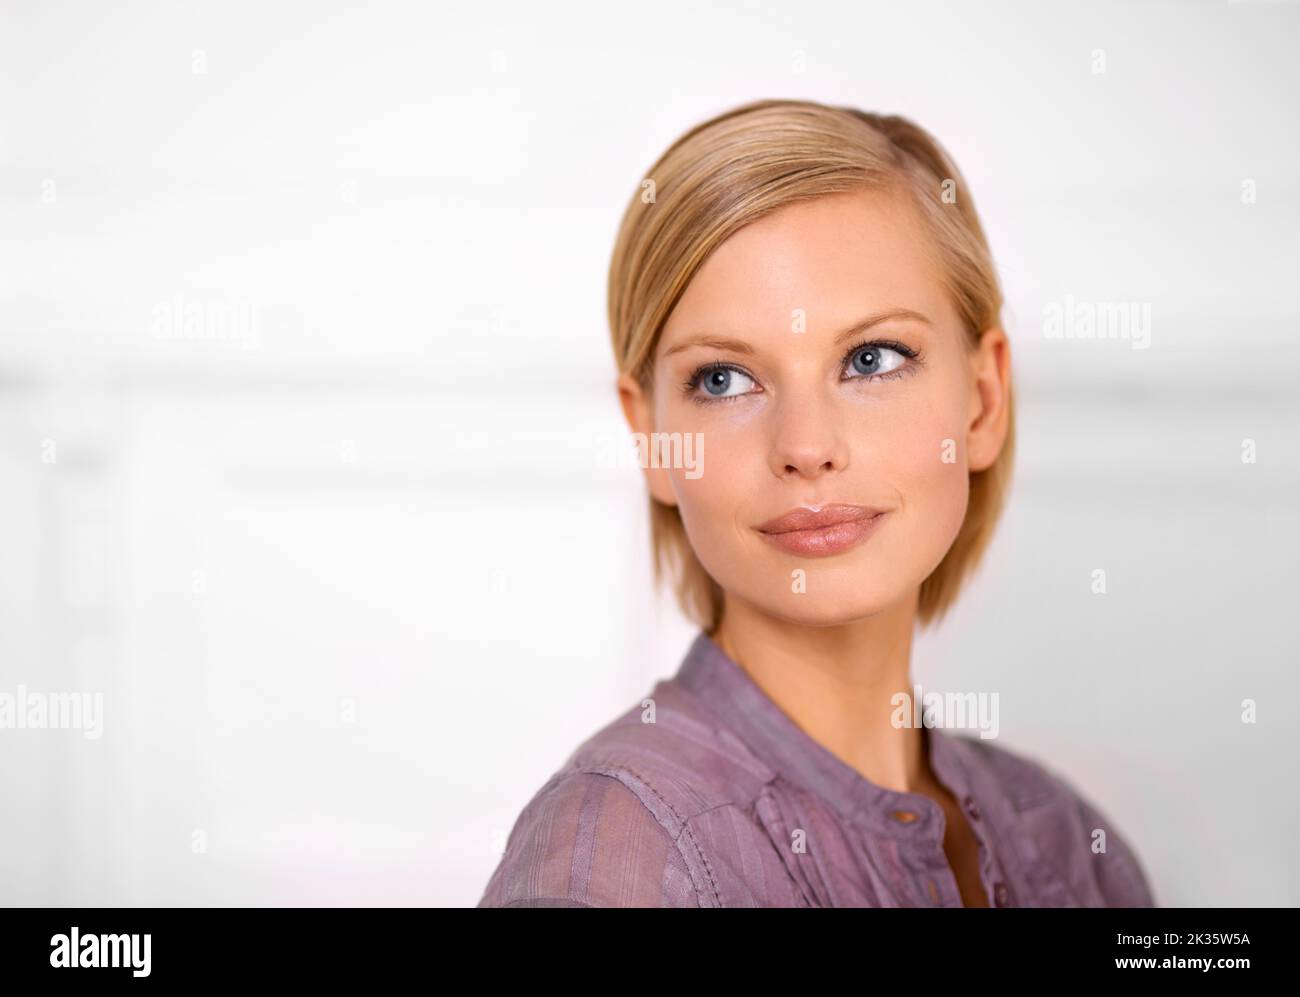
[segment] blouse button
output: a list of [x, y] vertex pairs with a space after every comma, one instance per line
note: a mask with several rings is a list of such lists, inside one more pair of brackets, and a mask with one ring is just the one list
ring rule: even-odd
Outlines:
[[972, 796], [967, 796], [964, 801], [966, 809], [971, 818], [975, 820], [980, 819], [980, 811]]
[[1004, 882], [996, 882], [994, 888], [994, 902], [997, 907], [1004, 907], [1008, 906], [1008, 892]]
[[896, 810], [891, 812], [892, 817], [901, 823], [908, 824], [913, 822], [918, 818], [915, 812], [904, 810]]

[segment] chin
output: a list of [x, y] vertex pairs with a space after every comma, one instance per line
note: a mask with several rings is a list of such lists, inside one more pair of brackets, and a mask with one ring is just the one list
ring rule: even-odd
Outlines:
[[895, 604], [896, 600], [883, 597], [875, 598], [860, 592], [852, 594], [837, 595], [791, 594], [777, 603], [754, 601], [765, 613], [793, 624], [812, 627], [831, 627], [857, 622], [882, 612]]

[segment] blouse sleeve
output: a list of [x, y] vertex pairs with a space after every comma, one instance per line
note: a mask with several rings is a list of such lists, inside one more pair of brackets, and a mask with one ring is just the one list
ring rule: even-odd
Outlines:
[[1090, 834], [1095, 829], [1105, 830], [1106, 851], [1091, 854], [1096, 866], [1096, 878], [1109, 907], [1157, 907], [1152, 890], [1142, 865], [1134, 849], [1105, 813], [1088, 799], [1076, 793], [1083, 824]]
[[632, 789], [614, 775], [576, 771], [549, 782], [527, 804], [511, 829], [505, 853], [491, 876], [478, 907], [699, 907], [697, 894], [673, 833], [666, 829]]

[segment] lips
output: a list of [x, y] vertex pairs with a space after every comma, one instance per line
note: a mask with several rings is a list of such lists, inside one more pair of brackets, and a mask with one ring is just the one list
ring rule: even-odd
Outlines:
[[827, 504], [818, 508], [808, 507], [799, 507], [757, 527], [760, 532], [771, 534], [820, 529], [826, 527], [871, 518], [879, 514], [882, 510], [862, 506], [846, 504]]
[[887, 511], [869, 507], [836, 503], [815, 508], [803, 507], [793, 509], [757, 527], [757, 531], [769, 542], [787, 551], [805, 556], [830, 556], [861, 544], [873, 534]]

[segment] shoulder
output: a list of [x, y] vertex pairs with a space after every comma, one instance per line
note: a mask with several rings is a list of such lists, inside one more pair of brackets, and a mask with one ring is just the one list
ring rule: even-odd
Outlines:
[[614, 775], [635, 790], [652, 808], [661, 807], [667, 821], [681, 826], [697, 815], [726, 805], [747, 806], [775, 776], [714, 713], [674, 681], [661, 681], [639, 702], [580, 744], [565, 763], [565, 771]]
[[988, 739], [964, 736], [960, 739], [986, 777], [995, 780], [1002, 796], [1008, 800], [1018, 820], [1035, 835], [1045, 854], [1060, 866], [1077, 888], [1083, 878], [1093, 883], [1106, 906], [1127, 907], [1155, 907], [1154, 895], [1142, 863], [1132, 842], [1095, 800], [1081, 792], [1070, 778], [1055, 766], [1035, 760], [1025, 753]]
[[697, 890], [678, 844], [678, 830], [671, 824], [663, 824], [634, 788], [614, 775], [568, 770], [551, 777], [526, 804], [510, 832], [505, 851], [477, 906], [577, 906], [581, 907], [634, 906], [698, 906]]
[[771, 775], [672, 682], [659, 682], [647, 697], [582, 742], [563, 764], [529, 800], [513, 825], [502, 857], [477, 906], [716, 906], [720, 898], [708, 846], [701, 831], [709, 822], [694, 819], [754, 798]]

